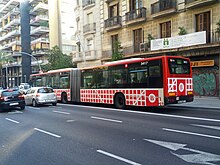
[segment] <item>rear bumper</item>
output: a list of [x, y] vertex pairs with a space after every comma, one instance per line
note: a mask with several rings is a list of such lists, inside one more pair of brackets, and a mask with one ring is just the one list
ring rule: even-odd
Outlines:
[[176, 104], [186, 102], [192, 102], [194, 100], [194, 96], [193, 95], [190, 95], [186, 96], [178, 96], [180, 97], [175, 96], [169, 97], [165, 97], [165, 105], [172, 104]]
[[48, 104], [57, 103], [57, 100], [41, 100], [37, 99], [37, 103], [40, 104]]
[[21, 107], [25, 106], [25, 101], [23, 100], [21, 101], [7, 102], [1, 102], [0, 105], [0, 109], [9, 109], [17, 107]]

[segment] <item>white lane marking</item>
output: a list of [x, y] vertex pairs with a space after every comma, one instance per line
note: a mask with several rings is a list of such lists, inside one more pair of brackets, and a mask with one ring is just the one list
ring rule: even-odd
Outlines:
[[69, 115], [71, 113], [59, 111], [54, 111], [52, 112], [57, 113]]
[[37, 110], [40, 110], [40, 108], [33, 107], [29, 107], [29, 108]]
[[43, 129], [34, 128], [34, 130], [44, 133], [50, 135], [54, 137], [61, 138], [61, 136], [51, 133], [47, 131], [41, 130]]
[[68, 120], [65, 122], [74, 122], [76, 120]]
[[[147, 141], [155, 144], [169, 149], [173, 151], [170, 153], [185, 161], [189, 163], [203, 164], [210, 165], [215, 165], [215, 161], [216, 162], [220, 161], [220, 155], [218, 155], [202, 151], [189, 148], [185, 147], [188, 145], [186, 144], [177, 143], [162, 141], [147, 139], [143, 139]], [[188, 154], [182, 155], [184, 154], [179, 155], [176, 153], [174, 152], [178, 150], [183, 150], [193, 152]], [[213, 163], [210, 163], [211, 162]]]
[[14, 119], [5, 118], [5, 119], [14, 123], [19, 124], [20, 122], [13, 120]]
[[8, 112], [8, 114], [22, 114], [24, 112], [18, 111], [14, 111], [12, 112]]
[[218, 130], [220, 130], [220, 127], [218, 126], [211, 126], [203, 125], [191, 124], [194, 126], [206, 128]]
[[127, 163], [133, 165], [142, 165], [140, 164], [135, 162], [121, 157], [107, 152], [101, 150], [97, 150], [97, 152], [105, 155], [116, 159]]
[[162, 128], [163, 130], [173, 132], [179, 133], [192, 135], [205, 137], [210, 138], [216, 139], [220, 139], [220, 137], [216, 136], [215, 136], [204, 134], [197, 133], [184, 131], [171, 129], [166, 128]]
[[93, 119], [102, 120], [107, 121], [119, 123], [122, 123], [122, 121], [111, 119], [103, 118], [92, 116], [90, 117]]
[[107, 110], [111, 111], [124, 112], [130, 113], [141, 114], [147, 115], [158, 116], [166, 117], [177, 118], [183, 119], [196, 120], [205, 121], [216, 122], [220, 122], [220, 120], [219, 119], [203, 118], [196, 117], [186, 116], [175, 115], [163, 114], [156, 113], [146, 112], [136, 111], [124, 110], [120, 110], [112, 108], [98, 107], [87, 106], [77, 105], [63, 104], [59, 104], [61, 105], [73, 107], [79, 107], [84, 108], [82, 107], [94, 109]]

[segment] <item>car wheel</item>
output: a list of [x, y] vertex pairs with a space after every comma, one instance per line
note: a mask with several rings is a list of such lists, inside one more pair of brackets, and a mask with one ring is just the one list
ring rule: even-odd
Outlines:
[[52, 103], [53, 106], [56, 106], [58, 104], [56, 103]]
[[35, 99], [34, 101], [33, 99], [32, 103], [33, 107], [37, 107], [38, 105], [38, 104]]
[[24, 110], [25, 109], [25, 105], [21, 105], [23, 106], [20, 106], [20, 110]]

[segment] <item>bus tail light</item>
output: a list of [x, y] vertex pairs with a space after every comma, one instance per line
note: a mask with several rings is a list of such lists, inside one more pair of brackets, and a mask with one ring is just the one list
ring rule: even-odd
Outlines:
[[177, 95], [173, 92], [169, 93], [169, 96], [175, 96]]
[[187, 94], [189, 95], [193, 95], [193, 91], [188, 91]]

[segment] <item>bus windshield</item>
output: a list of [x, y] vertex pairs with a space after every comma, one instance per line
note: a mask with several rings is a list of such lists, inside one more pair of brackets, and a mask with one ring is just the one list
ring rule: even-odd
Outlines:
[[169, 61], [169, 66], [170, 74], [190, 74], [190, 62], [188, 60], [176, 58], [170, 58]]

